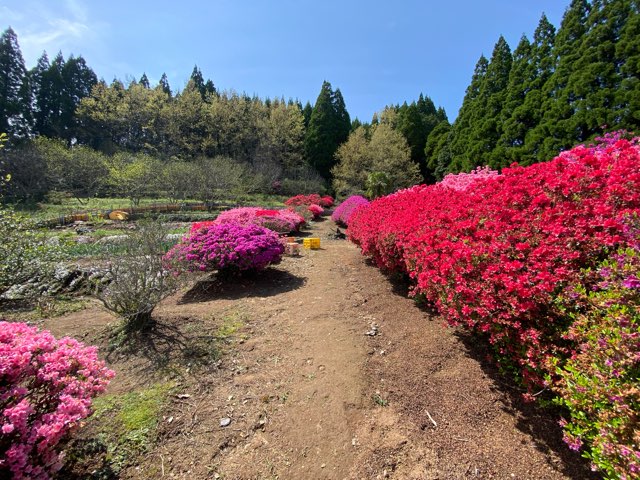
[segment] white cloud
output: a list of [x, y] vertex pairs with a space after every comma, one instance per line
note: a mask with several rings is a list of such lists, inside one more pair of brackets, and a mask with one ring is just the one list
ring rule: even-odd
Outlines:
[[101, 50], [102, 39], [107, 26], [103, 21], [93, 21], [84, 2], [77, 0], [66, 0], [62, 2], [51, 2], [43, 3], [36, 1], [19, 2], [20, 7], [9, 8], [1, 7], [2, 17], [8, 18], [17, 34], [19, 43], [28, 68], [35, 65], [38, 57], [46, 50], [50, 57], [61, 51], [66, 56], [72, 53], [84, 55], [86, 51]]

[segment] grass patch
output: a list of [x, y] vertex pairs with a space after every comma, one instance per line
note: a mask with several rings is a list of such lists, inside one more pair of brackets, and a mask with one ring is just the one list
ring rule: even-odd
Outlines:
[[222, 322], [215, 331], [214, 337], [219, 341], [230, 343], [237, 334], [239, 330], [244, 327], [246, 318], [244, 312], [237, 310], [235, 310], [222, 317]]
[[[90, 478], [99, 479], [113, 478], [124, 468], [133, 463], [136, 458], [150, 450], [157, 438], [157, 431], [162, 412], [175, 386], [172, 382], [155, 384], [147, 388], [123, 394], [104, 395], [93, 400], [94, 414], [89, 418], [87, 427], [93, 436], [75, 442], [69, 454], [69, 463], [73, 470], [92, 471]], [[101, 457], [101, 465], [95, 465], [97, 454]]]
[[58, 295], [54, 297], [41, 297], [36, 304], [10, 304], [4, 305], [1, 311], [4, 318], [14, 321], [29, 322], [37, 322], [47, 318], [55, 318], [86, 309], [89, 303], [88, 299], [71, 297], [64, 295]]

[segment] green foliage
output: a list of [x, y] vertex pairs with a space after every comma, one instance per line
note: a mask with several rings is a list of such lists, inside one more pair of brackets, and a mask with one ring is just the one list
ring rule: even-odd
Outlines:
[[305, 147], [307, 159], [310, 165], [317, 170], [320, 175], [327, 180], [331, 178], [331, 170], [336, 162], [334, 155], [340, 144], [347, 140], [351, 129], [351, 122], [345, 106], [343, 97], [339, 89], [333, 91], [330, 83], [326, 81], [322, 84], [321, 90], [314, 107], [310, 118], [305, 140]]
[[22, 138], [29, 133], [30, 124], [30, 106], [31, 100], [27, 73], [24, 62], [18, 43], [17, 34], [9, 27], [0, 37], [0, 131], [5, 133], [12, 137]]
[[583, 287], [578, 287], [564, 298], [564, 307], [573, 322], [567, 337], [580, 346], [579, 352], [564, 364], [555, 363], [559, 379], [554, 383], [554, 389], [559, 395], [557, 402], [568, 410], [569, 416], [567, 421], [563, 422], [565, 429], [565, 440], [573, 449], [578, 450], [584, 445], [589, 447], [582, 453], [609, 478], [637, 478], [640, 450], [637, 445], [640, 407], [640, 394], [637, 383], [640, 372], [640, 347], [638, 343], [640, 324], [640, 254], [638, 249], [629, 248], [619, 252], [601, 265], [599, 270], [600, 284], [596, 290], [588, 291]]
[[[156, 440], [159, 421], [169, 397], [176, 387], [173, 383], [158, 383], [145, 388], [124, 394], [113, 394], [99, 396], [93, 403], [94, 413], [89, 420], [89, 426], [94, 436], [94, 443], [99, 443], [106, 452], [102, 466], [93, 474], [97, 477], [106, 476], [117, 474], [124, 468], [134, 462], [136, 458], [150, 450]], [[71, 452], [72, 461], [80, 464], [91, 459], [95, 462], [95, 455], [91, 452], [82, 452], [79, 444], [75, 444]]]
[[[0, 294], [6, 293], [9, 288], [22, 284], [35, 277], [44, 277], [51, 274], [54, 263], [58, 256], [57, 250], [53, 247], [46, 244], [45, 236], [39, 233], [31, 221], [7, 208], [0, 207], [0, 245]], [[35, 295], [39, 292], [25, 291], [24, 296]]]
[[[404, 137], [400, 132], [392, 127], [392, 120], [386, 118], [383, 123], [371, 127], [371, 138], [367, 139], [367, 133], [364, 127], [357, 128], [349, 137], [348, 141], [341, 145], [336, 154], [339, 163], [333, 169], [334, 180], [333, 184], [338, 196], [347, 196], [357, 194], [364, 194], [368, 189], [373, 197], [417, 184], [422, 180], [418, 165], [411, 160], [410, 150]], [[391, 109], [388, 114], [395, 119], [395, 115]]]

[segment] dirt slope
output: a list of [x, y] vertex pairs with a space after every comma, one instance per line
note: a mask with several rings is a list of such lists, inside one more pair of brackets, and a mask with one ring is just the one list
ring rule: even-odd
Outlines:
[[[481, 347], [414, 305], [403, 290], [367, 263], [351, 243], [326, 237], [336, 226], [327, 220], [314, 225], [311, 233], [322, 238], [322, 250], [306, 251], [251, 279], [226, 285], [205, 280], [171, 298], [157, 311], [166, 335], [136, 356], [111, 360], [120, 374], [111, 390], [125, 390], [159, 376], [157, 357], [186, 348], [184, 339], [209, 332], [227, 331], [225, 352], [217, 366], [200, 367], [185, 365], [178, 390], [184, 394], [174, 399], [161, 422], [159, 444], [136, 465], [126, 470], [122, 478], [327, 479], [461, 479], [465, 478], [528, 479], [592, 479], [585, 463], [562, 446], [560, 429], [551, 416], [521, 403], [519, 393], [489, 364]], [[49, 327], [61, 333], [83, 328], [89, 339], [108, 316], [91, 311], [83, 317], [93, 319], [80, 326], [79, 316], [49, 322]], [[231, 419], [229, 426], [221, 426], [222, 419]]]

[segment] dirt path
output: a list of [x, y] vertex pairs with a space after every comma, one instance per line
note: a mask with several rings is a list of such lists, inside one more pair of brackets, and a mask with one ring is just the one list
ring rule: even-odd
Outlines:
[[[198, 367], [189, 363], [180, 367], [179, 391], [184, 394], [170, 405], [160, 426], [161, 436], [157, 447], [125, 472], [124, 478], [325, 479], [461, 479], [465, 478], [574, 479], [592, 478], [586, 464], [562, 446], [560, 429], [552, 417], [520, 402], [520, 395], [490, 366], [481, 347], [415, 306], [402, 289], [365, 262], [353, 244], [326, 238], [335, 225], [328, 220], [313, 225], [312, 233], [322, 238], [323, 250], [305, 251], [300, 258], [285, 258], [282, 264], [249, 280], [228, 285], [204, 281], [170, 299], [158, 312], [169, 333], [142, 354], [113, 362], [120, 375], [111, 390], [119, 391], [171, 372], [158, 368], [157, 357], [185, 348], [183, 338], [212, 333], [226, 342], [225, 352], [216, 366]], [[83, 327], [89, 336], [106, 318], [93, 312]], [[78, 316], [49, 324], [56, 331], [78, 326]], [[376, 325], [377, 335], [365, 335]], [[229, 426], [220, 426], [223, 419], [231, 419]]]

